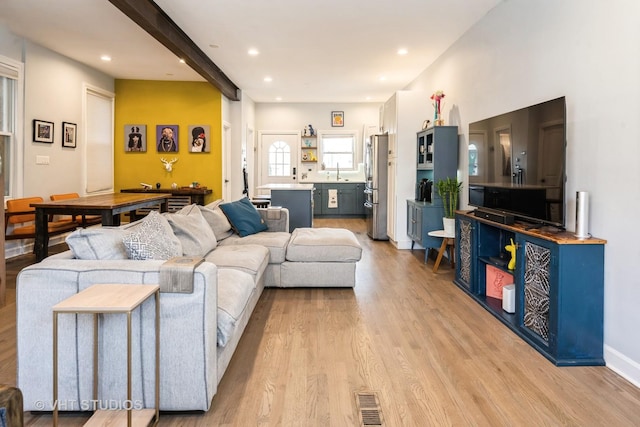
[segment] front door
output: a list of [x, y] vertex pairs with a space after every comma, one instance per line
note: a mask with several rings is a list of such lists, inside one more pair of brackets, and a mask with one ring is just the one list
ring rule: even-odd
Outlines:
[[[298, 163], [298, 154], [300, 142], [300, 136], [298, 132], [292, 132], [290, 133], [261, 133], [260, 138], [260, 182], [256, 184], [258, 187], [262, 185], [286, 183], [288, 184], [297, 183]], [[257, 191], [256, 194], [267, 194], [269, 191]]]

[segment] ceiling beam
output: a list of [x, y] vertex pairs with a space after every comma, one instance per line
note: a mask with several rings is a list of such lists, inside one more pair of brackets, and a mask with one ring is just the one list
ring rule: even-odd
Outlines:
[[222, 94], [234, 101], [239, 101], [241, 97], [241, 91], [223, 72], [191, 39], [160, 7], [151, 0], [108, 0], [117, 8], [177, 56], [182, 59], [193, 69], [210, 83], [220, 90]]

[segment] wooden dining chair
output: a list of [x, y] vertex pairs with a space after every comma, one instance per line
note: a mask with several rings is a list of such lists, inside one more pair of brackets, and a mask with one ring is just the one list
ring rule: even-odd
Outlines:
[[[75, 221], [80, 227], [85, 228], [91, 225], [101, 224], [101, 216], [97, 215], [81, 215], [80, 217], [72, 216], [67, 216], [59, 218], [60, 221]], [[50, 196], [50, 199], [53, 201], [74, 199], [80, 197], [78, 193], [64, 193], [60, 194], [55, 194]], [[51, 221], [54, 218], [50, 218]]]
[[[6, 201], [5, 218], [5, 240], [17, 240], [22, 239], [35, 238], [36, 227], [35, 224], [35, 208], [29, 206], [33, 203], [43, 202], [43, 197], [26, 197], [28, 198], [11, 199]], [[71, 232], [77, 228], [77, 223], [73, 221], [48, 221], [48, 232], [50, 236]], [[8, 228], [11, 224], [11, 229]]]

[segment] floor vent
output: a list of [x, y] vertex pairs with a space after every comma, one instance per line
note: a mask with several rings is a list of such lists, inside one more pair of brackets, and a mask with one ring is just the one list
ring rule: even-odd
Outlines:
[[384, 425], [382, 415], [378, 398], [375, 392], [356, 392], [356, 403], [360, 419], [361, 427], [379, 427]]

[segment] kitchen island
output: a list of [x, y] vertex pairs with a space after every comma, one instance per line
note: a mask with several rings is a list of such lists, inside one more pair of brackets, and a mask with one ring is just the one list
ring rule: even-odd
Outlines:
[[289, 210], [289, 231], [292, 232], [295, 228], [312, 227], [313, 223], [313, 196], [314, 184], [267, 184], [257, 188], [261, 190], [270, 190], [271, 196], [271, 206], [283, 206]]

